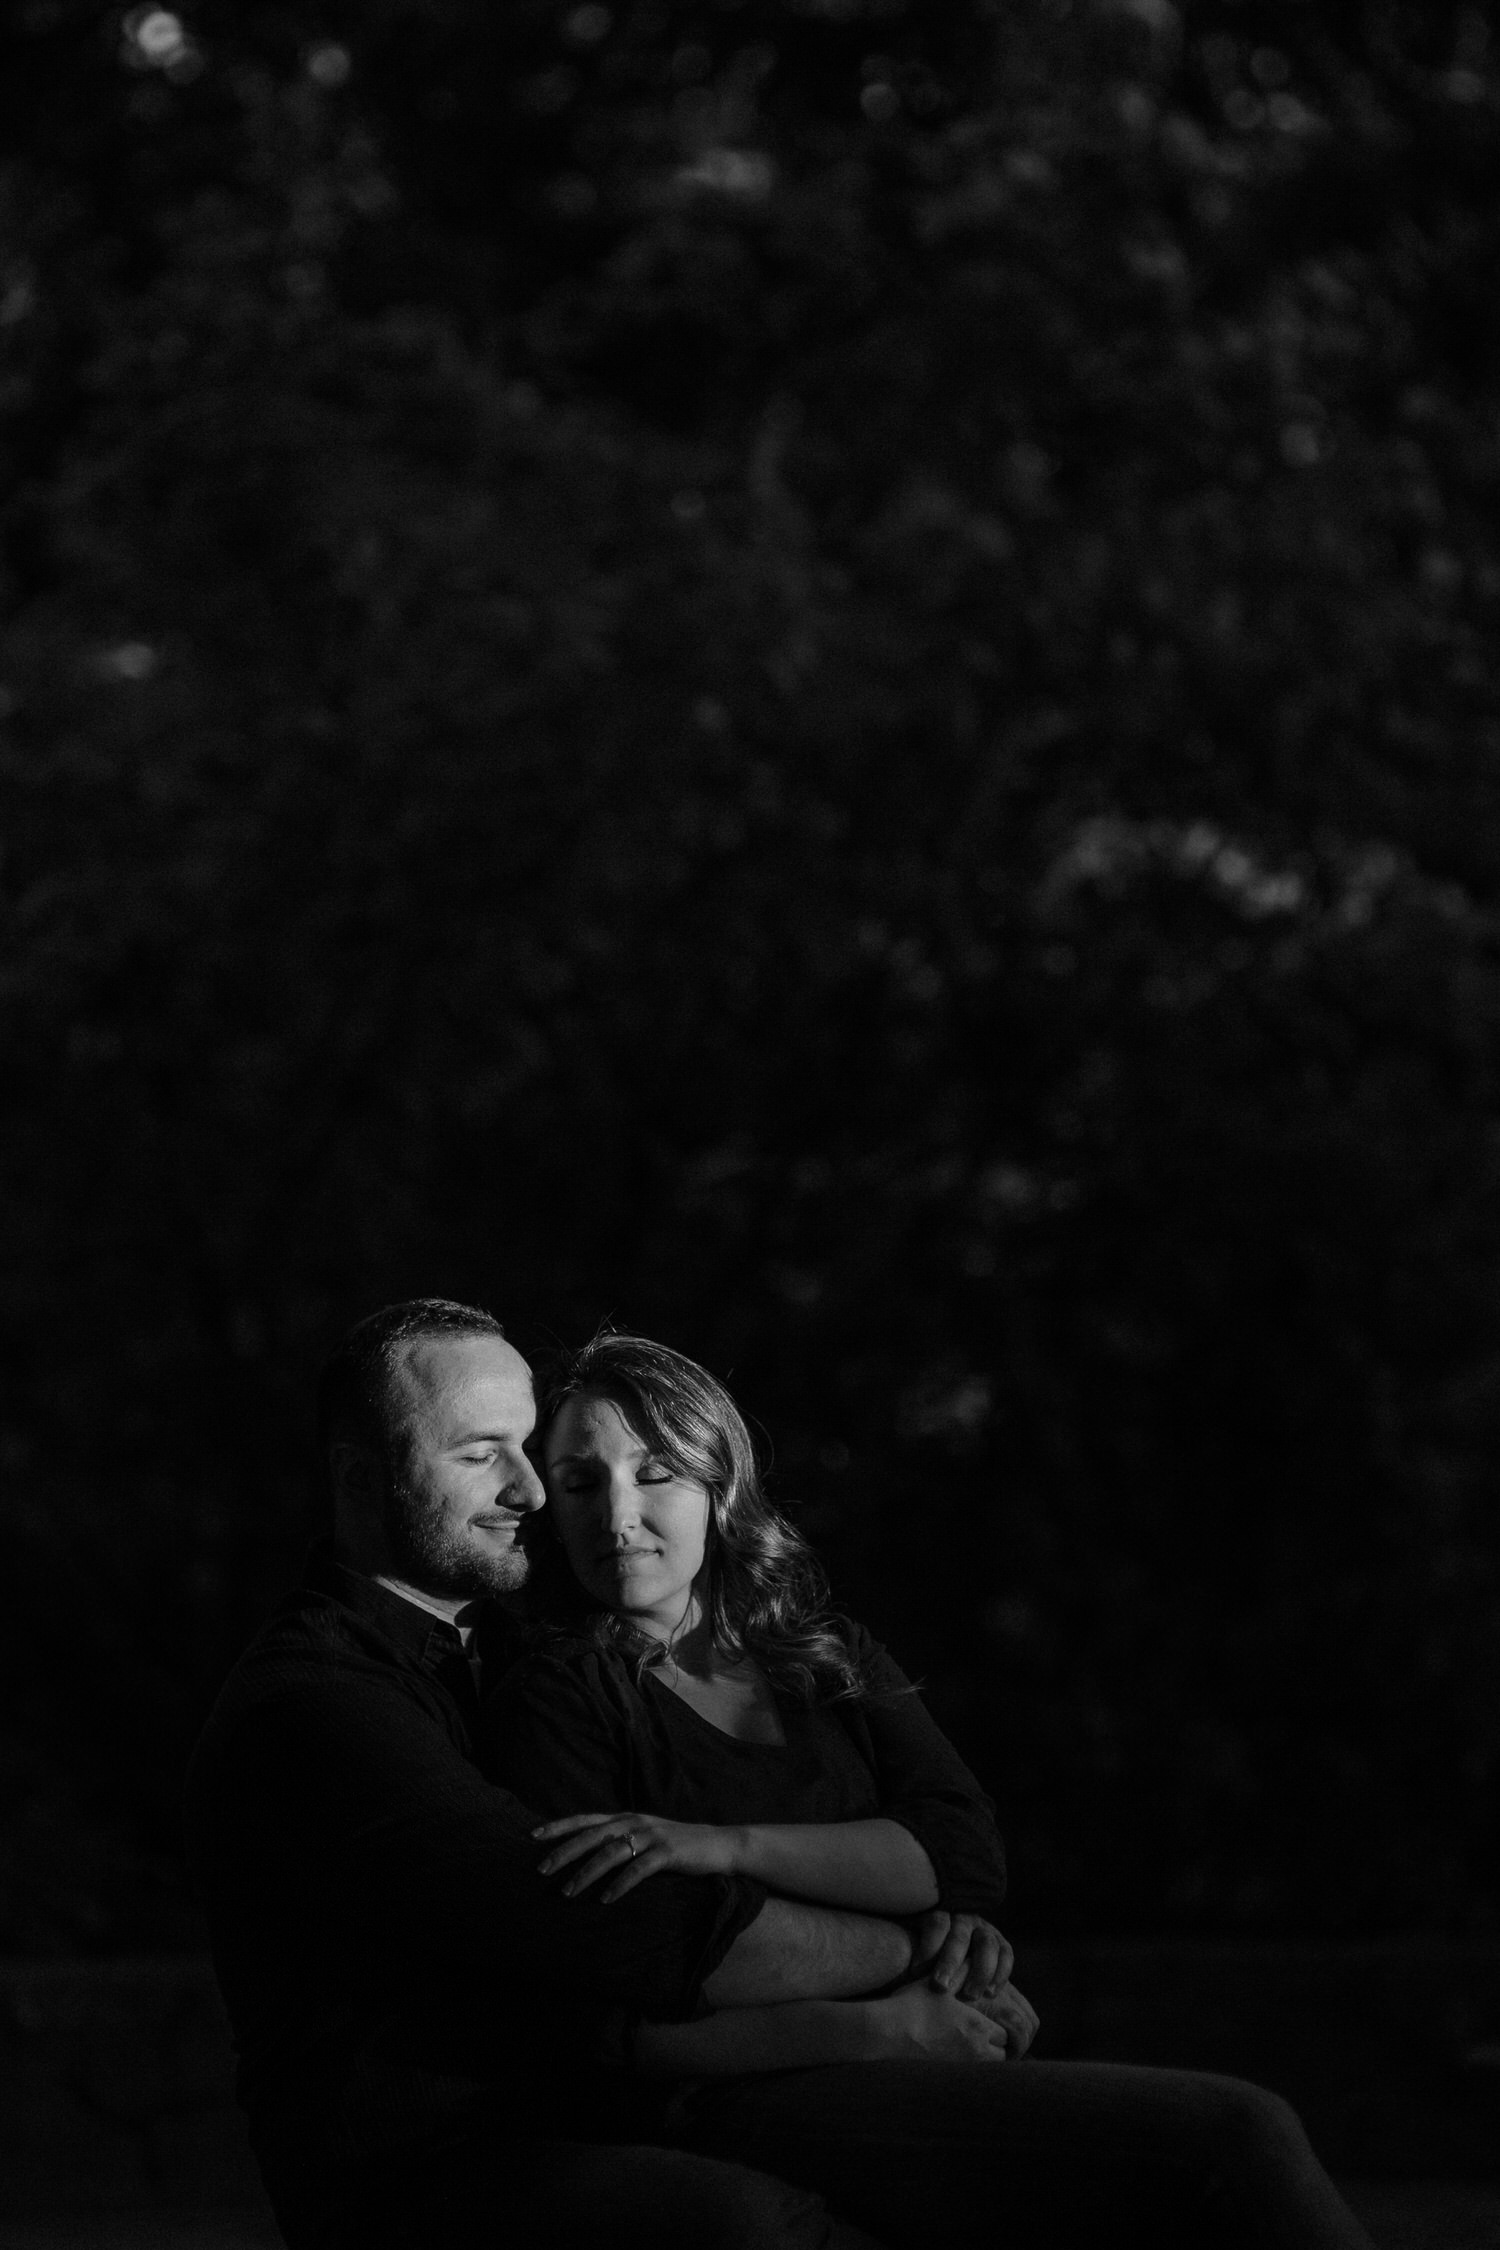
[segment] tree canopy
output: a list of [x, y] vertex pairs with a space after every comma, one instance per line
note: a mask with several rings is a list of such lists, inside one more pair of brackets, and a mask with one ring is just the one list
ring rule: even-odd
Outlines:
[[839, 1597], [893, 1643], [999, 1799], [1027, 1929], [1493, 1930], [1500, 1588], [1490, 1463], [1500, 1431], [1497, 1141], [1500, 452], [1494, 408], [1500, 78], [1482, 9], [1264, 0], [626, 0], [618, 6], [451, 0], [120, 9], [28, 0], [1, 35], [0, 281], [6, 958], [4, 1554], [13, 1725], [0, 1744], [23, 1815], [0, 1878], [4, 1941], [17, 1948], [168, 1942], [188, 1928], [173, 1867], [181, 1758], [217, 1676], [295, 1564], [311, 1507], [309, 1370], [348, 1319], [396, 1295], [437, 1290], [490, 1304], [528, 1351], [608, 1319], [664, 1336], [724, 1373], [774, 1441], [776, 1491], [826, 1553]]

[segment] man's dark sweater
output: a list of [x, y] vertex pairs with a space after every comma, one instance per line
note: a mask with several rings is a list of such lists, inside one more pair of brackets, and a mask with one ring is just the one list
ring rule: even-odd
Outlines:
[[607, 2113], [617, 2130], [630, 2111], [620, 2079], [611, 2099], [602, 2054], [629, 2014], [682, 2021], [702, 2012], [702, 1983], [761, 1906], [764, 1891], [743, 1879], [660, 1877], [607, 1908], [591, 1892], [571, 1901], [536, 1873], [535, 1814], [480, 1776], [470, 1744], [478, 1697], [457, 1630], [323, 1555], [303, 1588], [286, 1597], [233, 1670], [194, 1753], [187, 1788], [188, 1850], [209, 1915], [216, 1966], [236, 2037], [240, 2098], [279, 2222], [296, 2250], [335, 2241], [386, 2180], [402, 2185], [481, 2124], [491, 2136], [501, 2118], [519, 2134], [591, 2137]]

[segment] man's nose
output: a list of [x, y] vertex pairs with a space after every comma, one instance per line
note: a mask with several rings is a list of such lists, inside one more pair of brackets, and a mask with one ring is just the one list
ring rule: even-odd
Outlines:
[[545, 1488], [540, 1477], [528, 1459], [522, 1455], [518, 1471], [501, 1497], [504, 1504], [515, 1510], [534, 1511], [545, 1504]]

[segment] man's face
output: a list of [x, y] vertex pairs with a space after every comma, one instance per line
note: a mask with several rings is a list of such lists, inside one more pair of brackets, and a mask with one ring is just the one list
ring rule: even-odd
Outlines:
[[501, 1339], [487, 1335], [418, 1339], [408, 1347], [395, 1372], [393, 1401], [405, 1441], [385, 1494], [384, 1526], [392, 1571], [417, 1589], [445, 1599], [465, 1600], [513, 1591], [524, 1584], [530, 1566], [518, 1538], [525, 1516], [543, 1503], [543, 1488], [522, 1448], [536, 1421], [530, 1371], [518, 1353]]

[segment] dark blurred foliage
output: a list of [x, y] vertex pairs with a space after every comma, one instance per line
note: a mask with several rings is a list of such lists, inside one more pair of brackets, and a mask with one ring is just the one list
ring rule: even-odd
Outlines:
[[173, 1854], [180, 1763], [218, 1675], [296, 1563], [310, 1512], [308, 1373], [345, 1321], [391, 1296], [435, 1288], [493, 1305], [528, 1350], [609, 1317], [669, 1337], [728, 1375], [775, 1440], [777, 1488], [995, 1788], [1014, 1850], [1016, 1930], [1494, 1931], [1500, 1611], [1491, 1457], [1500, 1433], [1496, 274], [1500, 269], [1500, 75], [1484, 9], [1446, 5], [903, 0], [210, 3], [179, 13], [24, 0], [0, 36], [5, 848], [4, 1549], [9, 1830], [0, 1938], [20, 1949], [175, 1942], [192, 1933]]

